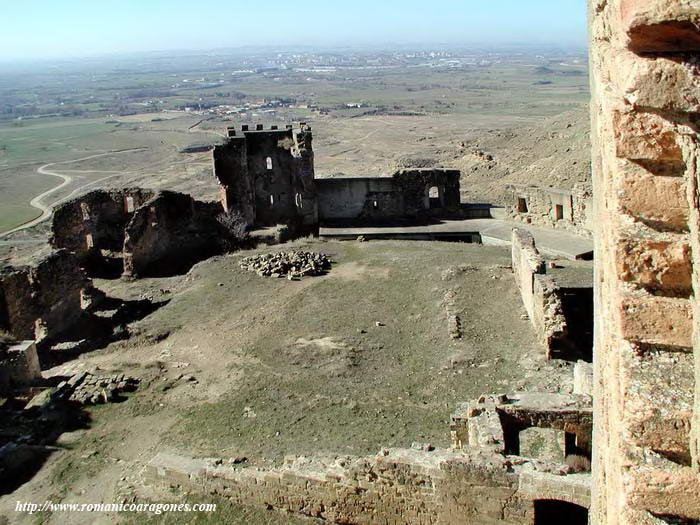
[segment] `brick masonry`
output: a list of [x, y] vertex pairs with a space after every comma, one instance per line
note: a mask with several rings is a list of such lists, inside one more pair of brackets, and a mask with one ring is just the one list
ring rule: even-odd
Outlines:
[[700, 79], [697, 60], [700, 49], [700, 2], [696, 0], [589, 0], [591, 53], [594, 216], [596, 329], [594, 351], [594, 435], [592, 523], [619, 524], [648, 524], [700, 519], [700, 481], [697, 452], [698, 402], [694, 392], [699, 356], [700, 308], [696, 299], [700, 284], [697, 260], [700, 249], [700, 198], [698, 194], [698, 115], [700, 111]]

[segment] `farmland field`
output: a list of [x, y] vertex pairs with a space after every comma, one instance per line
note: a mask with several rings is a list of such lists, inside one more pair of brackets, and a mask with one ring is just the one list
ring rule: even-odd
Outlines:
[[[63, 182], [56, 174], [69, 178], [69, 183], [40, 199], [47, 207], [94, 188], [136, 185], [189, 192], [201, 198], [214, 198], [216, 193], [209, 153], [183, 153], [186, 145], [221, 142], [226, 125], [261, 122], [267, 124], [305, 120], [313, 126], [317, 177], [341, 174], [355, 176], [389, 173], [398, 165], [440, 165], [460, 168], [460, 145], [505, 130], [527, 129], [559, 114], [582, 109], [588, 97], [587, 63], [584, 53], [554, 50], [538, 52], [460, 53], [409, 55], [382, 53], [364, 56], [294, 55], [281, 68], [258, 68], [251, 64], [280, 60], [273, 57], [232, 55], [163, 57], [62, 65], [68, 73], [63, 78], [42, 70], [7, 71], [0, 87], [0, 163], [0, 234], [38, 217], [42, 212], [29, 201]], [[336, 66], [317, 66], [325, 61]]]

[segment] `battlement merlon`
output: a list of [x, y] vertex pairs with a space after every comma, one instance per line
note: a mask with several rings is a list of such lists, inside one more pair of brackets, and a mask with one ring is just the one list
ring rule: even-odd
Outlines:
[[278, 125], [271, 125], [266, 129], [263, 124], [257, 124], [253, 125], [247, 124], [240, 125], [240, 133], [236, 126], [230, 126], [226, 128], [226, 137], [239, 137], [244, 136], [247, 134], [261, 134], [276, 133], [285, 134], [290, 131], [297, 129], [297, 133], [302, 132], [311, 132], [311, 128], [306, 122], [300, 122], [298, 127], [296, 129], [294, 124], [285, 124], [284, 128], [282, 128]]

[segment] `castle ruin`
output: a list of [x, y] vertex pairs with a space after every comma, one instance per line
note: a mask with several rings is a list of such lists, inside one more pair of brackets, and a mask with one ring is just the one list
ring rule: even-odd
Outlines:
[[[570, 192], [524, 186], [509, 186], [509, 219], [592, 236], [595, 243], [594, 324], [591, 347], [583, 317], [567, 317], [567, 301], [585, 302], [583, 289], [573, 292], [557, 282], [532, 235], [518, 228], [508, 231], [513, 274], [524, 308], [548, 358], [575, 360], [573, 392], [552, 394], [528, 392], [488, 395], [458, 404], [450, 420], [451, 449], [416, 443], [410, 448], [383, 449], [375, 456], [287, 457], [283, 465], [266, 468], [225, 465], [221, 458], [202, 459], [159, 453], [145, 466], [144, 479], [151, 484], [223, 496], [237, 503], [272, 508], [338, 523], [492, 524], [557, 523], [628, 525], [692, 524], [700, 522], [700, 144], [700, 3], [696, 0], [589, 0], [590, 15], [594, 197], [586, 186]], [[91, 193], [62, 205], [55, 212], [52, 245], [59, 250], [34, 267], [0, 272], [0, 325], [18, 338], [43, 341], [74, 325], [89, 300], [92, 284], [84, 270], [104, 268], [114, 258], [123, 277], [151, 275], [225, 251], [219, 214], [237, 212], [250, 227], [286, 224], [297, 232], [316, 232], [323, 223], [410, 222], [469, 217], [459, 198], [459, 171], [447, 169], [399, 170], [389, 177], [315, 178], [311, 127], [229, 128], [227, 141], [213, 150], [214, 172], [221, 190], [221, 203], [203, 203], [181, 194], [137, 189]], [[26, 341], [1, 348], [0, 385], [2, 389], [26, 388], [40, 379], [35, 344]], [[532, 435], [552, 435], [553, 453], [548, 455], [532, 444]]]

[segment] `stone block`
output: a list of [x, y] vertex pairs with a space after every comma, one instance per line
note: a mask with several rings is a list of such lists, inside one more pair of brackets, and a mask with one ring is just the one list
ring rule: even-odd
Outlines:
[[695, 70], [682, 61], [668, 57], [657, 57], [653, 60], [641, 60], [632, 53], [619, 53], [615, 58], [615, 67], [611, 73], [619, 85], [627, 103], [640, 108], [652, 108], [659, 110], [689, 113], [700, 112], [700, 79]]
[[620, 8], [622, 31], [627, 35], [629, 48], [638, 53], [659, 53], [670, 52], [674, 53], [700, 50], [700, 7], [697, 0], [620, 0]]
[[556, 429], [532, 427], [519, 432], [520, 456], [524, 457], [559, 463], [563, 463], [565, 459], [565, 432]]
[[689, 457], [689, 442], [690, 420], [692, 415], [694, 390], [693, 357], [690, 353], [655, 351], [648, 351], [640, 355], [631, 349], [621, 352], [621, 381], [628, 386], [623, 395], [623, 399], [626, 410], [624, 421], [626, 429], [626, 443], [654, 451], [682, 462]]
[[691, 273], [692, 269], [691, 250], [686, 236], [678, 235], [666, 235], [656, 239], [644, 239], [624, 237], [618, 239], [615, 254], [619, 276], [623, 280], [656, 292], [660, 291], [679, 296], [689, 296], [692, 290]]
[[623, 338], [629, 341], [649, 344], [679, 346], [688, 348], [692, 347], [692, 313], [690, 303], [687, 299], [672, 298], [630, 293], [622, 295], [620, 303], [621, 329]]
[[20, 341], [9, 345], [7, 349], [0, 349], [0, 393], [7, 392], [15, 388], [26, 387], [41, 380], [41, 371], [36, 347], [34, 341]]
[[619, 201], [622, 211], [650, 226], [658, 229], [678, 232], [688, 230], [688, 205], [685, 179], [681, 177], [664, 177], [651, 174], [639, 166], [629, 163], [616, 181]]
[[678, 143], [676, 130], [669, 121], [655, 114], [650, 113], [624, 112], [616, 111], [613, 116], [614, 138], [617, 157], [637, 161], [674, 161], [679, 162], [683, 160], [682, 151]]
[[665, 469], [641, 466], [630, 470], [628, 474], [629, 486], [629, 503], [631, 507], [643, 508], [656, 514], [676, 516], [691, 520], [700, 520], [700, 476], [692, 468], [682, 467]]
[[578, 360], [574, 366], [574, 394], [583, 395], [593, 395], [593, 365], [584, 361]]

